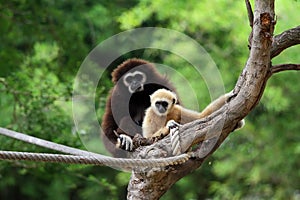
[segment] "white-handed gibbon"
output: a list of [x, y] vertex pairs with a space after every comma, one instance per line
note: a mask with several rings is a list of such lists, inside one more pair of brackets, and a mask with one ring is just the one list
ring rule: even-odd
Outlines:
[[[150, 97], [151, 105], [146, 111], [145, 116], [142, 127], [143, 131], [143, 135], [145, 138], [156, 137], [161, 137], [169, 134], [170, 126], [176, 126], [176, 123], [180, 124], [184, 124], [195, 120], [203, 118], [209, 115], [223, 106], [227, 102], [230, 97], [232, 97], [232, 93], [230, 92], [220, 97], [209, 104], [202, 112], [198, 112], [190, 110], [185, 108], [180, 105], [176, 104], [177, 100], [176, 94], [168, 90], [164, 89], [159, 89], [153, 93]], [[244, 119], [237, 124], [236, 130], [244, 126]]]
[[154, 64], [152, 64], [147, 61], [139, 59], [129, 59], [118, 66], [112, 73], [112, 81], [115, 85], [111, 90], [106, 102], [105, 112], [102, 121], [102, 139], [108, 151], [118, 157], [124, 157], [126, 153], [124, 150], [131, 151], [133, 147], [132, 139], [135, 134], [142, 134], [142, 124], [145, 112], [145, 111], [150, 105], [150, 101], [149, 96], [157, 90], [163, 88], [175, 91], [175, 89], [172, 84], [168, 81], [166, 77], [158, 73]]

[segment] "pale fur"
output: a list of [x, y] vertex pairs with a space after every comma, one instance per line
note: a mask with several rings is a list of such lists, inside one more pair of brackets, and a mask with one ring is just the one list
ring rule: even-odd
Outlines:
[[[146, 138], [161, 136], [167, 135], [169, 132], [169, 128], [165, 126], [169, 120], [173, 120], [179, 124], [183, 124], [199, 119], [203, 118], [209, 115], [220, 108], [225, 104], [227, 99], [232, 95], [232, 93], [228, 93], [220, 97], [208, 105], [201, 113], [191, 110], [185, 108], [177, 104], [176, 105], [177, 99], [176, 95], [172, 92], [168, 90], [164, 89], [159, 89], [150, 96], [151, 101], [151, 105], [146, 111], [142, 127], [143, 131], [143, 136]], [[158, 112], [155, 106], [155, 102], [162, 100], [168, 102], [168, 106], [166, 112], [162, 114]], [[241, 128], [244, 124], [243, 119], [239, 124], [238, 128]], [[173, 99], [175, 99], [175, 104], [173, 104]]]

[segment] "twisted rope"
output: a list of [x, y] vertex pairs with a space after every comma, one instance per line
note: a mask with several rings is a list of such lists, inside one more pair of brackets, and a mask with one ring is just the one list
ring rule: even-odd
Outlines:
[[128, 168], [133, 169], [139, 167], [164, 167], [164, 166], [180, 164], [188, 160], [190, 155], [186, 154], [183, 154], [179, 156], [173, 157], [154, 159], [130, 159], [118, 158], [106, 157], [84, 156], [68, 155], [60, 154], [38, 153], [23, 152], [5, 151], [0, 151], [0, 160], [24, 160], [28, 161], [51, 162], [57, 163], [78, 164], [87, 164], [104, 166], [102, 165], [113, 167]]
[[175, 127], [177, 128], [171, 128], [170, 130], [171, 142], [172, 152], [174, 156], [179, 155], [183, 152], [182, 151], [180, 144], [179, 129], [179, 127]]
[[175, 165], [180, 164], [186, 162], [190, 158], [190, 154], [182, 154], [177, 156], [164, 158], [152, 159], [137, 159], [115, 158], [74, 148], [59, 144], [48, 141], [34, 137], [0, 127], [0, 134], [26, 142], [57, 151], [73, 155], [53, 154], [36, 153], [22, 152], [0, 151], [0, 160], [28, 160], [32, 161], [53, 162], [60, 162], [74, 164], [85, 164], [104, 165], [112, 167], [127, 168], [133, 169], [139, 167], [163, 167], [171, 165]]

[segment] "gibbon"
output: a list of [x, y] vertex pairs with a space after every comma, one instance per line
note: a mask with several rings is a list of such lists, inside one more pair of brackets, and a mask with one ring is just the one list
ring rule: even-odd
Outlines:
[[145, 112], [145, 111], [150, 105], [150, 101], [149, 96], [157, 90], [163, 88], [175, 91], [175, 89], [165, 76], [163, 76], [156, 70], [155, 66], [147, 61], [140, 59], [129, 59], [118, 66], [112, 73], [112, 81], [115, 85], [111, 90], [106, 102], [105, 112], [102, 121], [102, 130], [101, 135], [107, 150], [113, 155], [117, 157], [122, 157], [126, 156], [126, 151], [131, 151], [133, 146], [132, 139], [135, 134], [142, 134], [142, 124]]
[[[176, 123], [183, 124], [199, 119], [203, 118], [209, 115], [223, 106], [230, 97], [232, 97], [232, 93], [230, 92], [220, 97], [214, 101], [209, 104], [202, 112], [198, 112], [187, 109], [177, 104], [177, 98], [176, 94], [172, 92], [165, 89], [159, 89], [150, 96], [151, 105], [146, 111], [145, 116], [142, 127], [143, 131], [143, 135], [145, 138], [156, 137], [162, 137], [170, 133], [169, 132], [170, 126], [176, 126]], [[237, 124], [236, 130], [244, 126], [244, 119]]]

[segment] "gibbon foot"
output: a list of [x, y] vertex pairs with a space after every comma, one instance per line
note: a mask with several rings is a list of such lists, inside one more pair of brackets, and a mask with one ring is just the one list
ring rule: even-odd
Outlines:
[[244, 127], [245, 123], [245, 121], [243, 118], [242, 120], [238, 122], [234, 130], [235, 131], [240, 129]]
[[231, 91], [226, 94], [225, 95], [225, 99], [226, 97], [225, 102], [227, 103], [233, 98], [237, 96], [237, 93], [236, 95], [232, 89]]

